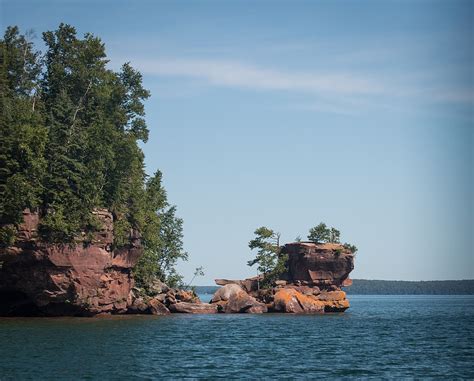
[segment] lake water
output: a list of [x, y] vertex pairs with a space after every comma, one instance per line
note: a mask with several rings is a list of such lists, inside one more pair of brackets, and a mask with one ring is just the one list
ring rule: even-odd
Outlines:
[[351, 308], [343, 314], [311, 315], [289, 315], [277, 314], [255, 315], [174, 315], [162, 317], [134, 316], [102, 318], [0, 318], [0, 380], [35, 379], [90, 379], [243, 378], [259, 379], [340, 377], [383, 378], [474, 378], [474, 296], [363, 296], [351, 295]]

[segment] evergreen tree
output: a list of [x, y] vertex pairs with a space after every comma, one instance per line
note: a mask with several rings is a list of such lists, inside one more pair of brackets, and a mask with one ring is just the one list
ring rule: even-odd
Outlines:
[[256, 257], [252, 260], [247, 262], [250, 267], [258, 263], [258, 271], [265, 276], [268, 273], [275, 267], [280, 249], [279, 241], [280, 233], [277, 233], [272, 230], [262, 226], [254, 231], [256, 237], [249, 242], [249, 248], [252, 250], [257, 249]]
[[144, 254], [140, 259], [135, 269], [135, 277], [138, 286], [146, 289], [148, 285], [152, 284], [154, 279], [158, 279], [166, 283], [173, 288], [182, 284], [182, 277], [176, 272], [176, 265], [179, 260], [187, 260], [188, 256], [183, 247], [183, 220], [175, 216], [177, 206], [170, 206], [167, 201], [166, 192], [161, 183], [162, 179], [161, 171], [157, 171], [154, 176], [147, 181], [146, 194], [146, 226], [143, 233]]
[[329, 242], [330, 240], [330, 236], [331, 232], [328, 228], [325, 223], [321, 222], [321, 223], [314, 227], [310, 229], [308, 236], [308, 240], [316, 243], [320, 243]]
[[0, 155], [0, 224], [13, 224], [21, 222], [21, 213], [24, 208], [36, 209], [41, 203], [40, 197], [46, 162], [44, 158], [44, 153], [47, 142], [47, 134], [45, 128], [41, 102], [37, 101], [37, 89], [41, 67], [38, 53], [34, 51], [29, 36], [21, 35], [17, 27], [7, 27], [4, 36], [0, 41], [0, 142], [1, 146]]
[[340, 231], [332, 227], [331, 226], [329, 233], [329, 242], [334, 243], [340, 243]]

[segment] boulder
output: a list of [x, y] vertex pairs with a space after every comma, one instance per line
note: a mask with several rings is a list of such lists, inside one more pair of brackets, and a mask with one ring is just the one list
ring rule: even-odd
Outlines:
[[218, 289], [213, 296], [212, 300], [211, 298], [211, 303], [215, 303], [221, 301], [228, 301], [231, 296], [242, 291], [242, 287], [240, 285], [233, 283], [229, 283]]
[[174, 313], [179, 313], [200, 314], [210, 314], [217, 313], [217, 308], [218, 308], [217, 304], [201, 303], [176, 302], [170, 305], [169, 310]]
[[342, 299], [344, 300], [330, 301], [324, 301], [324, 308], [325, 312], [343, 312], [350, 307], [349, 301], [346, 299]]
[[149, 307], [149, 306], [144, 300], [144, 299], [140, 297], [133, 300], [133, 301], [128, 307], [127, 313], [134, 314], [144, 314], [148, 313]]
[[338, 301], [346, 299], [346, 294], [344, 291], [338, 290], [340, 291], [322, 291], [318, 296], [317, 294], [317, 299], [323, 301]]
[[315, 297], [304, 295], [292, 288], [285, 288], [283, 289], [278, 289], [274, 296], [274, 305], [273, 309], [277, 312], [296, 313], [324, 313], [324, 302], [319, 301], [314, 298]]
[[231, 294], [228, 300], [224, 306], [224, 313], [260, 313], [267, 312], [267, 308], [265, 304], [259, 302], [253, 297], [248, 294], [243, 290], [238, 291], [238, 292]]
[[170, 313], [170, 311], [165, 305], [155, 298], [151, 298], [148, 303], [149, 307], [149, 310], [152, 315], [166, 315]]
[[197, 295], [192, 291], [189, 291], [180, 289], [175, 291], [175, 299], [178, 301], [193, 303], [200, 303], [200, 301]]
[[237, 280], [219, 279], [215, 279], [215, 283], [218, 285], [223, 286], [230, 284], [235, 284], [241, 286], [244, 290], [248, 292], [257, 291], [259, 288], [259, 282], [261, 282], [263, 278], [261, 275], [255, 277], [249, 278], [242, 280]]
[[234, 283], [228, 283], [216, 291], [210, 303], [216, 303], [220, 312], [231, 313], [260, 313], [267, 312], [267, 308], [265, 304], [258, 301], [252, 296], [247, 293], [241, 285]]
[[168, 292], [170, 288], [163, 282], [157, 279], [158, 280], [154, 280], [148, 288], [148, 290], [150, 294], [155, 295], [166, 293]]

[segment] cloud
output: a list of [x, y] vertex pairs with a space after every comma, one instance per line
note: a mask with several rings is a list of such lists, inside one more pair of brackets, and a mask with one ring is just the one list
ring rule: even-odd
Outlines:
[[338, 94], [347, 95], [353, 94], [364, 95], [376, 95], [384, 92], [383, 86], [376, 81], [350, 74], [325, 72], [315, 73], [303, 73], [283, 71], [246, 64], [236, 61], [202, 60], [158, 59], [154, 60], [134, 60], [132, 64], [144, 73], [154, 75], [184, 77], [203, 80], [213, 85], [220, 86], [243, 88], [258, 90], [272, 90]]
[[293, 104], [291, 107], [322, 112], [352, 115], [368, 112], [374, 109], [395, 110], [401, 111], [430, 105], [436, 110], [440, 104], [461, 104], [470, 106], [474, 105], [474, 93], [470, 82], [463, 87], [453, 87], [443, 81], [446, 76], [412, 72], [387, 74], [368, 72], [327, 70], [317, 69], [308, 72], [283, 70], [250, 64], [235, 60], [162, 58], [148, 59], [132, 59], [132, 65], [146, 75], [188, 79], [188, 86], [201, 83], [210, 86], [245, 89], [256, 91], [278, 91], [306, 97], [300, 104]]

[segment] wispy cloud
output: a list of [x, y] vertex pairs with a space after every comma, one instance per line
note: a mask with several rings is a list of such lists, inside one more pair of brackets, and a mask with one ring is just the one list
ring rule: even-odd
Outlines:
[[376, 81], [350, 74], [326, 72], [314, 73], [301, 73], [284, 71], [241, 63], [236, 61], [202, 60], [157, 59], [155, 60], [137, 60], [132, 63], [144, 73], [165, 76], [176, 76], [203, 80], [211, 84], [219, 86], [246, 88], [258, 90], [274, 90], [308, 92], [320, 92], [346, 94], [360, 94], [371, 95], [383, 93], [383, 86]]
[[437, 75], [427, 79], [425, 74], [415, 79], [412, 73], [393, 75], [344, 71], [315, 69], [311, 71], [299, 71], [281, 70], [270, 67], [245, 63], [241, 61], [206, 59], [173, 59], [157, 58], [155, 59], [133, 59], [132, 64], [145, 74], [166, 77], [186, 78], [191, 83], [201, 82], [206, 85], [233, 88], [248, 89], [254, 91], [277, 91], [306, 96], [305, 101], [299, 106], [303, 109], [351, 115], [372, 109], [412, 108], [417, 104], [430, 104], [437, 105], [441, 103], [450, 104], [456, 103], [470, 105], [474, 104], [474, 92], [471, 86], [453, 88], [442, 83]]

